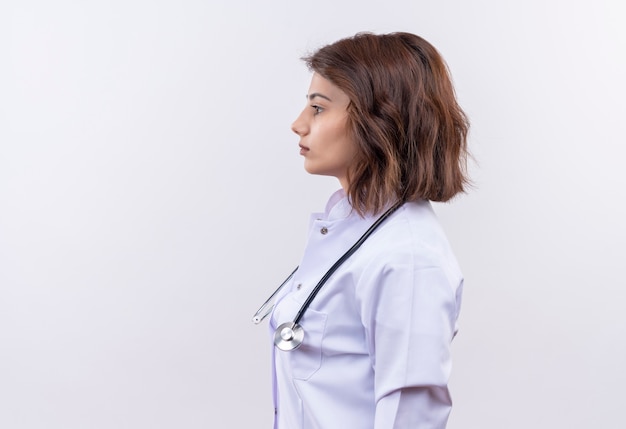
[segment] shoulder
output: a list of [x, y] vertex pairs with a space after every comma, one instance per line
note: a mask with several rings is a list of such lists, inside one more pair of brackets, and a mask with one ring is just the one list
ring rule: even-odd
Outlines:
[[393, 269], [414, 271], [423, 269], [438, 268], [444, 271], [450, 279], [455, 281], [461, 277], [461, 272], [446, 235], [430, 203], [424, 199], [419, 201], [406, 203], [381, 225], [363, 245], [355, 262], [356, 268], [363, 272], [367, 271], [368, 276]]

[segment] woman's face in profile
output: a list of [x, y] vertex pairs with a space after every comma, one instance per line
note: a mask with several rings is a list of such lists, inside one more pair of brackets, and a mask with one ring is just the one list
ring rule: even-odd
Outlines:
[[350, 135], [348, 128], [348, 114], [347, 110], [350, 100], [344, 92], [329, 81], [318, 74], [314, 72], [307, 96], [307, 105], [292, 125], [292, 129], [300, 138], [299, 145], [301, 149], [300, 153], [304, 158], [304, 169], [311, 174], [327, 175], [337, 177], [343, 188], [347, 190], [347, 173], [355, 158], [357, 151], [357, 147]]

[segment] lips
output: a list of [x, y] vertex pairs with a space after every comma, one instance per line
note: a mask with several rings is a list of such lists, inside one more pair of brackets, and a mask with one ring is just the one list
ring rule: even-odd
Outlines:
[[300, 150], [300, 154], [302, 155], [306, 154], [309, 150], [309, 148], [301, 144], [299, 144]]

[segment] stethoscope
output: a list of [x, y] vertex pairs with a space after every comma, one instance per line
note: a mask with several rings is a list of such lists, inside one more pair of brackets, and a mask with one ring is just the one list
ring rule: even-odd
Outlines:
[[[353, 254], [374, 231], [380, 224], [402, 205], [402, 202], [398, 202], [381, 215], [368, 229], [331, 267], [324, 275], [313, 289], [300, 308], [293, 321], [284, 323], [277, 327], [274, 333], [274, 343], [278, 349], [285, 351], [291, 351], [296, 349], [302, 344], [304, 337], [304, 331], [299, 323], [304, 314], [315, 297], [329, 278], [336, 270], [341, 265]], [[298, 268], [297, 266], [291, 273], [270, 296], [254, 315], [252, 320], [255, 324], [259, 324], [263, 320], [272, 312], [275, 304], [275, 299], [278, 294], [294, 275]]]

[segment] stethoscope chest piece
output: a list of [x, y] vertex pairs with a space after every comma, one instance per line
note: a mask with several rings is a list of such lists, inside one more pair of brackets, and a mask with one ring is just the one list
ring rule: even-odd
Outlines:
[[[302, 344], [304, 337], [304, 330], [298, 323], [316, 295], [327, 280], [342, 263], [353, 254], [370, 235], [381, 223], [397, 209], [401, 206], [402, 202], [401, 200], [390, 208], [371, 225], [368, 229], [333, 265], [324, 275], [310, 293], [304, 302], [293, 320], [282, 324], [275, 330], [274, 337], [275, 346], [282, 351], [291, 351], [296, 349]], [[275, 300], [277, 295], [293, 276], [298, 268], [296, 268], [261, 307], [253, 317], [253, 322], [256, 324], [260, 323], [263, 319], [271, 313], [275, 304]]]
[[304, 336], [304, 330], [300, 325], [292, 321], [281, 324], [276, 330], [274, 334], [274, 342], [277, 348], [284, 351], [290, 351], [296, 349], [302, 344]]

